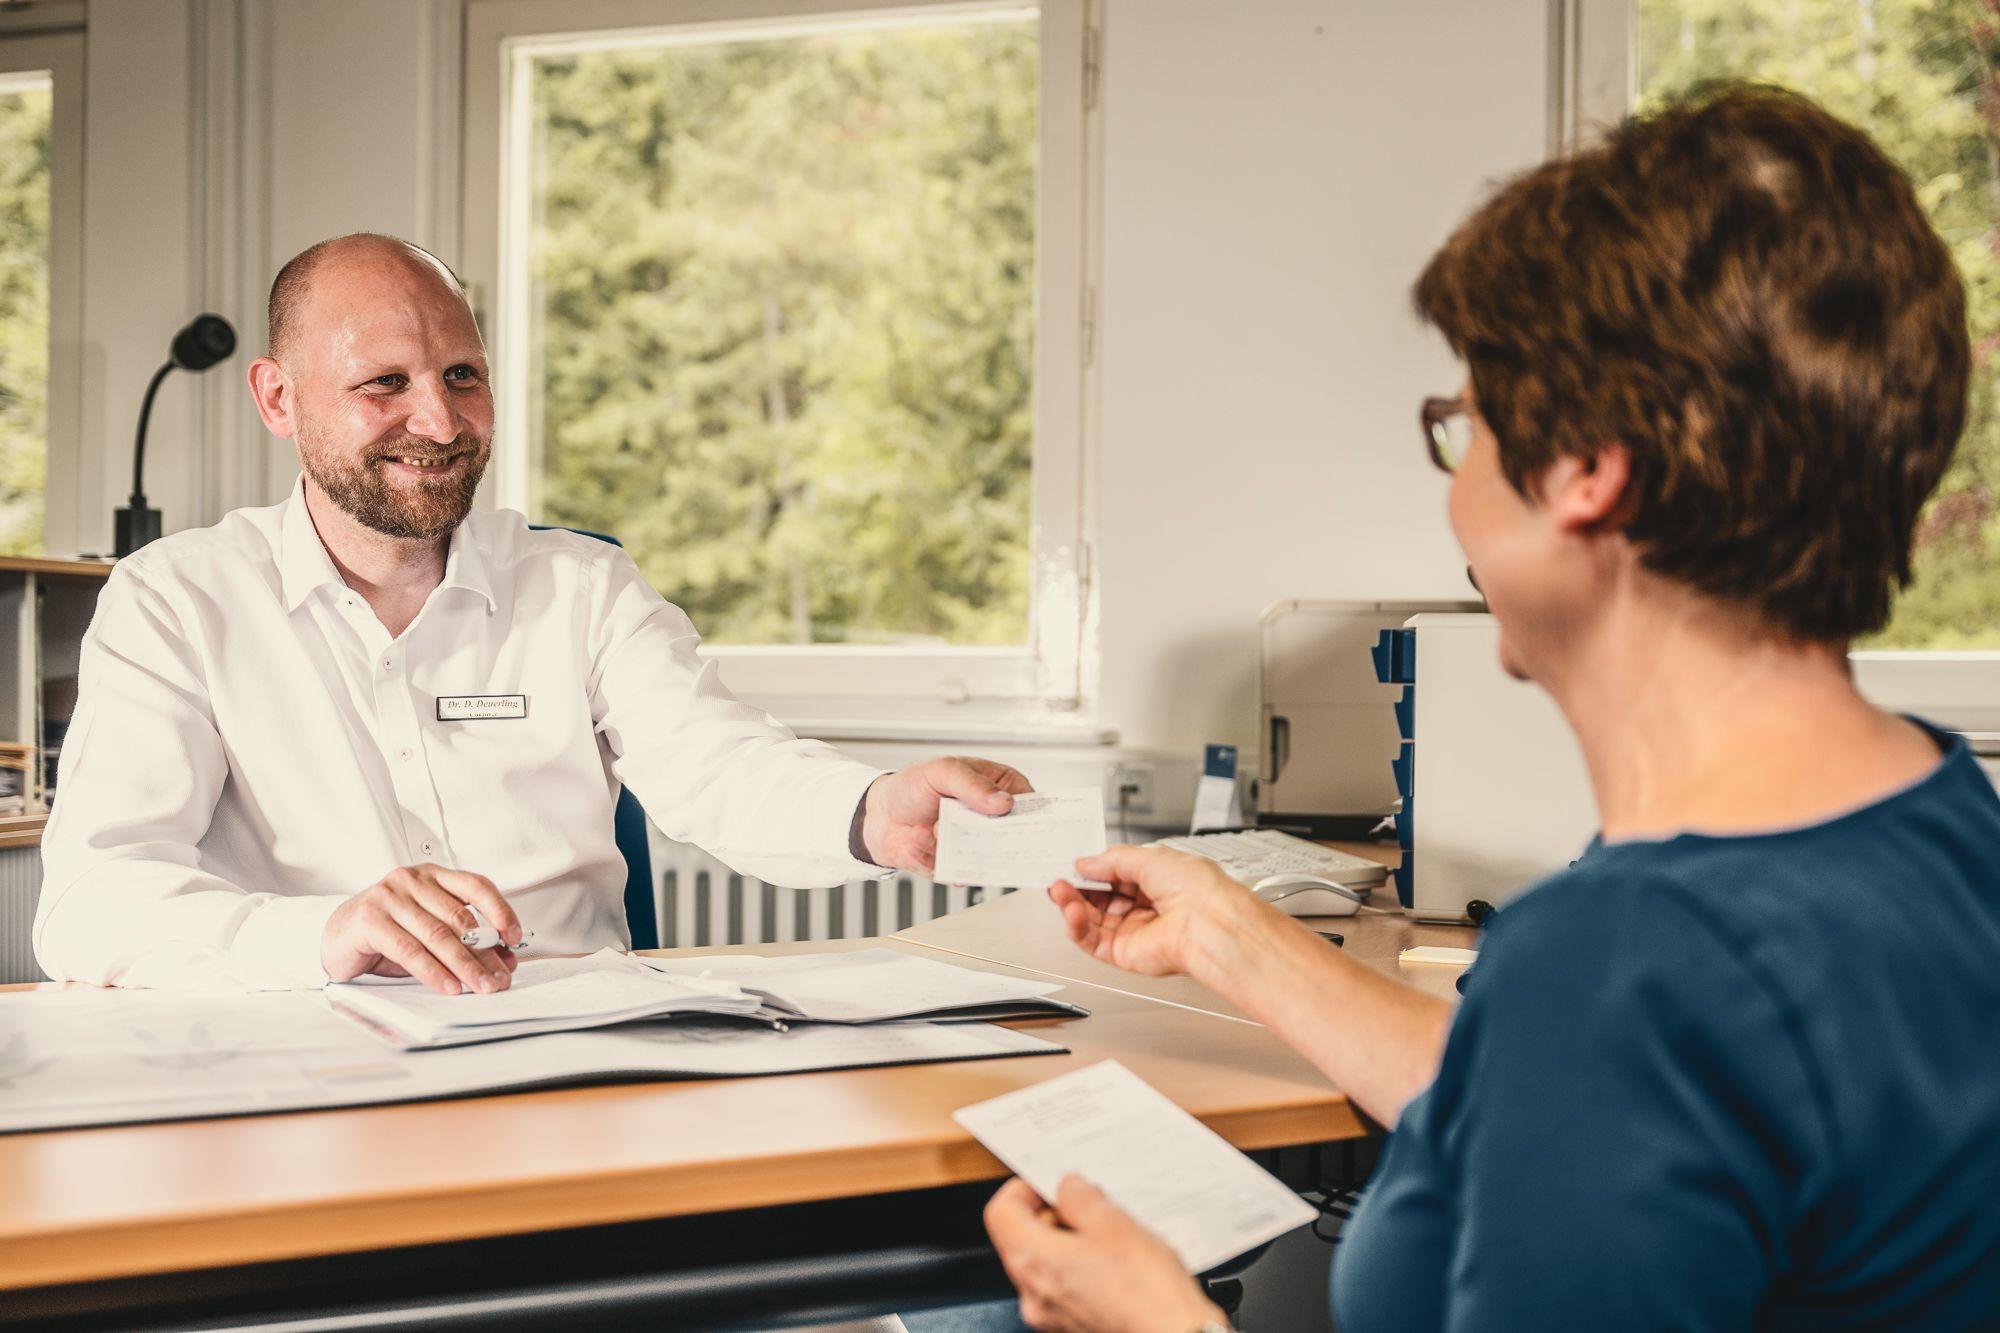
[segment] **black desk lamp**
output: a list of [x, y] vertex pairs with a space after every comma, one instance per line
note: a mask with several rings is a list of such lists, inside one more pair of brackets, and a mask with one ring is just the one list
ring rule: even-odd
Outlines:
[[205, 313], [198, 316], [176, 334], [171, 344], [169, 360], [154, 374], [145, 393], [138, 421], [134, 459], [133, 488], [128, 507], [115, 510], [115, 553], [120, 556], [128, 555], [161, 536], [161, 512], [148, 506], [143, 490], [143, 462], [148, 421], [155, 396], [164, 378], [175, 368], [196, 372], [204, 371], [233, 354], [237, 342], [232, 326], [220, 316]]

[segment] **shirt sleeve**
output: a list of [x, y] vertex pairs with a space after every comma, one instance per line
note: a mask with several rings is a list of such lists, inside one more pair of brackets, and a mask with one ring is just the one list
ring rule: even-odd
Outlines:
[[81, 649], [78, 706], [63, 744], [59, 791], [43, 840], [43, 880], [33, 934], [39, 966], [53, 979], [122, 986], [228, 990], [308, 988], [326, 983], [318, 949], [327, 919], [343, 899], [335, 896], [290, 897], [248, 890], [203, 870], [199, 850], [227, 775], [227, 760], [210, 708], [198, 656], [168, 602], [133, 566], [121, 565], [106, 582]]
[[802, 740], [768, 714], [738, 700], [722, 682], [715, 664], [698, 656], [699, 637], [685, 613], [659, 596], [625, 553], [608, 548], [597, 561], [590, 694], [594, 723], [613, 754], [613, 769], [667, 836], [698, 845], [739, 872], [787, 887], [820, 887], [886, 873], [850, 853], [850, 834], [857, 808], [880, 770], [853, 760], [823, 742]]
[[1577, 884], [1556, 903], [1527, 899], [1503, 911], [1473, 973], [1428, 1110], [1457, 1190], [1444, 1324], [1454, 1330], [1557, 1328], [1703, 1330], [1752, 1327], [1769, 1286], [1785, 1271], [1803, 1197], [1829, 1159], [1823, 1103], [1780, 999], [1714, 923], [1662, 886]]

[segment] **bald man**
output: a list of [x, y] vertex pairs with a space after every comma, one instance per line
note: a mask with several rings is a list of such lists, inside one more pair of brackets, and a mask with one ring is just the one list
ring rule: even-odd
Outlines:
[[[929, 873], [942, 796], [999, 814], [1027, 784], [1013, 769], [979, 760], [938, 759], [888, 776], [794, 734], [727, 692], [686, 616], [651, 589], [623, 551], [564, 531], [532, 531], [520, 515], [471, 508], [488, 457], [495, 409], [483, 344], [455, 277], [424, 250], [366, 233], [317, 244], [285, 265], [270, 293], [270, 353], [248, 366], [249, 386], [267, 429], [294, 444], [303, 475], [284, 504], [236, 511], [212, 528], [174, 534], [121, 561], [105, 586], [83, 648], [78, 707], [64, 747], [61, 794], [47, 828], [34, 949], [50, 977], [129, 987], [306, 988], [370, 973], [416, 977], [441, 994], [505, 989], [527, 932], [536, 951], [576, 952], [629, 943], [612, 812], [622, 782], [670, 836], [701, 845], [741, 872], [803, 888], [904, 868]], [[471, 948], [475, 908], [501, 942]]]

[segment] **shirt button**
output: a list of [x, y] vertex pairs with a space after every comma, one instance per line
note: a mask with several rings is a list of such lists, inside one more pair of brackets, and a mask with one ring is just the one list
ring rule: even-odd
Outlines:
[[402, 760], [407, 761], [413, 758], [414, 751], [410, 748], [406, 747], [399, 751], [399, 756]]
[[393, 659], [389, 658], [385, 658], [382, 665], [385, 672], [393, 670]]
[[422, 854], [428, 857], [434, 854], [434, 843], [427, 841], [421, 843], [419, 849]]

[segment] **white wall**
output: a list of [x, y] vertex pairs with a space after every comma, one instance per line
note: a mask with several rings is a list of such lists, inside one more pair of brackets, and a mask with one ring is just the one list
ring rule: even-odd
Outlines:
[[[263, 330], [262, 302], [270, 279], [284, 260], [322, 239], [365, 229], [400, 236], [450, 259], [456, 227], [441, 221], [456, 200], [456, 120], [442, 111], [457, 89], [456, 6], [419, 0], [290, 0], [253, 15], [255, 56], [269, 73], [257, 93], [269, 119], [269, 156], [262, 187], [264, 282], [247, 317]], [[252, 413], [245, 426], [264, 442], [267, 459], [264, 498], [275, 501], [288, 489], [299, 471], [290, 446], [270, 439]]]
[[161, 388], [149, 431], [146, 489], [169, 531], [212, 522], [228, 509], [281, 496], [297, 471], [288, 447], [264, 433], [247, 399], [242, 368], [263, 349], [265, 294], [277, 263], [316, 240], [353, 229], [385, 230], [437, 248], [456, 197], [457, 5], [438, 0], [91, 0], [86, 37], [84, 391], [76, 549], [110, 550], [112, 511], [129, 492], [131, 441], [143, 389], [178, 327], [202, 309], [221, 313], [239, 330], [239, 353], [199, 378], [176, 372]]
[[[1209, 739], [1254, 743], [1257, 614], [1285, 597], [1460, 596], [1466, 588], [1442, 518], [1444, 483], [1426, 463], [1414, 423], [1420, 397], [1455, 387], [1451, 358], [1409, 315], [1408, 288], [1422, 262], [1490, 179], [1540, 158], [1547, 138], [1547, 0], [1257, 0], [1106, 0], [1098, 471], [1102, 718], [1129, 746], [1187, 754]], [[316, 239], [363, 227], [407, 236], [454, 260], [459, 27], [455, 0], [91, 0], [87, 194], [88, 492], [106, 545], [139, 393], [178, 323], [205, 305], [235, 320], [248, 349], [194, 387], [177, 375], [156, 410], [149, 487], [172, 530], [280, 496], [296, 471], [287, 449], [264, 436], [240, 386], [243, 363], [262, 346], [264, 290], [277, 263]]]
[[1548, 138], [1547, 0], [1408, 0], [1364, 5], [1323, 0], [1110, 0], [1106, 33], [1101, 477], [1102, 717], [1130, 745], [1191, 752], [1207, 741], [1255, 742], [1256, 618], [1268, 603], [1294, 597], [1461, 597], [1470, 593], [1443, 517], [1445, 479], [1430, 467], [1415, 423], [1421, 397], [1457, 388], [1449, 352], [1410, 315], [1409, 289], [1422, 264], [1490, 179], [1541, 159]]
[[[199, 310], [203, 296], [193, 175], [194, 30], [181, 0], [95, 0], [85, 41], [83, 403], [75, 528], [79, 550], [110, 551], [113, 512], [129, 495], [132, 442], [141, 397], [151, 374], [165, 361], [172, 334]], [[187, 522], [198, 494], [200, 461], [191, 446], [199, 418], [200, 398], [189, 383], [168, 381], [156, 401], [148, 450], [147, 495], [173, 520]]]

